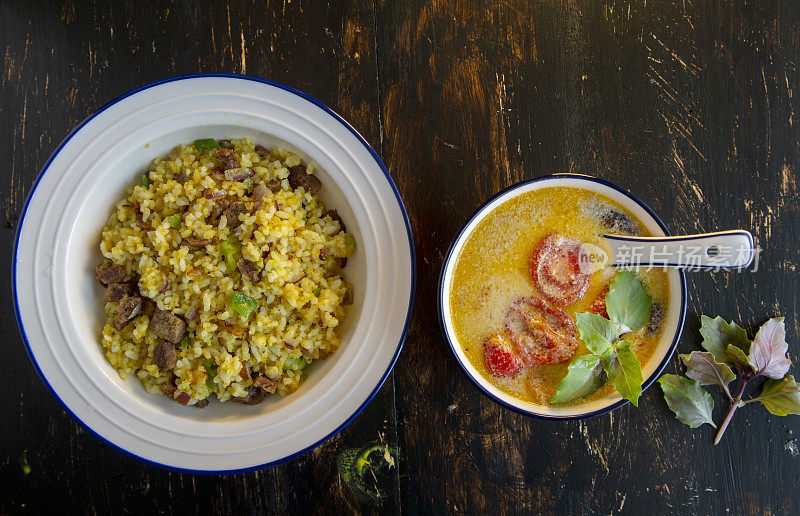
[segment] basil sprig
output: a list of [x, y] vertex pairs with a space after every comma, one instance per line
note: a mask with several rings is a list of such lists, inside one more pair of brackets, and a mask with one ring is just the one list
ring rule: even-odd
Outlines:
[[[721, 387], [731, 405], [715, 437], [714, 444], [719, 442], [737, 409], [752, 402], [759, 402], [772, 414], [782, 416], [800, 413], [800, 386], [788, 372], [791, 364], [787, 355], [787, 347], [784, 318], [772, 318], [762, 325], [751, 343], [744, 329], [719, 317], [713, 318], [702, 315], [700, 332], [704, 339], [701, 345], [707, 351], [695, 351], [679, 356], [686, 367], [686, 378], [672, 374], [663, 375], [659, 381], [667, 403], [678, 419], [692, 428], [708, 423], [716, 428], [711, 416], [714, 403], [710, 395], [700, 386], [715, 385]], [[743, 400], [747, 385], [755, 379], [762, 376], [766, 378], [759, 396]], [[737, 388], [733, 394], [729, 386], [732, 381]]]
[[570, 363], [567, 374], [558, 385], [555, 394], [550, 401], [555, 404], [567, 403], [591, 394], [609, 381], [623, 397], [637, 406], [642, 392], [642, 379], [641, 365], [631, 348], [633, 342], [622, 338], [625, 334], [641, 330], [648, 322], [652, 305], [652, 297], [645, 291], [641, 281], [630, 271], [625, 270], [618, 272], [611, 284], [605, 300], [609, 319], [593, 313], [576, 313], [576, 324], [581, 340], [591, 353], [576, 358]]

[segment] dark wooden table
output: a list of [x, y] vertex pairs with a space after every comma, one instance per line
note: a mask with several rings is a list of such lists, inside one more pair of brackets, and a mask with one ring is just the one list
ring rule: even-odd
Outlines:
[[[70, 128], [110, 99], [140, 85], [177, 74], [219, 71], [253, 74], [288, 84], [317, 98], [347, 118], [382, 155], [404, 198], [415, 234], [419, 274], [414, 319], [395, 371], [366, 410], [344, 431], [305, 456], [261, 472], [221, 477], [183, 475], [142, 464], [101, 443], [64, 413], [36, 375], [18, 335], [10, 295], [10, 275], [0, 275], [5, 301], [0, 307], [0, 329], [4, 337], [0, 379], [0, 513], [65, 509], [82, 513], [264, 512], [505, 513], [520, 511], [539, 513], [800, 513], [800, 458], [785, 446], [800, 435], [800, 417], [772, 417], [752, 405], [738, 413], [722, 443], [714, 448], [710, 426], [693, 431], [675, 421], [657, 387], [647, 390], [637, 409], [628, 405], [611, 414], [580, 422], [543, 422], [506, 411], [480, 394], [462, 374], [441, 337], [434, 296], [444, 252], [465, 218], [488, 196], [519, 180], [553, 172], [578, 172], [604, 177], [628, 188], [652, 206], [676, 234], [742, 227], [751, 230], [764, 250], [757, 272], [689, 275], [689, 314], [680, 352], [698, 348], [699, 313], [718, 314], [752, 328], [773, 314], [786, 316], [791, 356], [800, 360], [798, 294], [800, 211], [797, 178], [800, 167], [800, 8], [795, 0], [571, 1], [474, 1], [288, 0], [272, 2], [1, 1], [0, 6], [0, 150], [6, 162], [2, 193], [2, 268], [9, 272], [12, 243], [22, 203], [41, 166]], [[381, 439], [400, 446], [398, 466], [382, 483], [380, 500], [357, 498], [338, 475], [336, 459], [340, 452]], [[718, 397], [717, 418], [725, 408]], [[679, 371], [676, 358], [667, 370]]]

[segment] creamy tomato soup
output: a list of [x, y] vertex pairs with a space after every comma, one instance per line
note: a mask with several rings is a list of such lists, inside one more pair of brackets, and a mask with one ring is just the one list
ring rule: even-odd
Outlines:
[[[574, 326], [574, 313], [593, 312], [606, 316], [605, 295], [616, 270], [608, 268], [591, 273], [577, 266], [581, 244], [593, 244], [611, 252], [601, 234], [631, 234], [649, 236], [644, 227], [629, 211], [605, 196], [581, 188], [549, 187], [521, 194], [497, 207], [481, 221], [469, 236], [456, 261], [450, 293], [451, 317], [457, 341], [474, 367], [496, 387], [522, 400], [547, 405], [573, 358], [589, 353]], [[667, 274], [661, 269], [635, 271], [647, 291], [654, 299], [649, 323], [640, 331], [625, 336], [634, 343], [632, 349], [643, 366], [651, 359], [663, 329], [663, 314], [667, 313], [669, 295]], [[613, 386], [608, 383], [586, 399], [598, 399], [613, 392]]]

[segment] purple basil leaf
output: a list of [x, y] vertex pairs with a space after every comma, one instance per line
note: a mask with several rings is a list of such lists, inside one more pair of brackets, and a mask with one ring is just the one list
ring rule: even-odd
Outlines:
[[750, 363], [747, 354], [738, 347], [732, 344], [727, 347], [727, 354], [728, 360], [739, 372], [751, 377], [756, 373], [753, 367]]
[[700, 385], [719, 385], [728, 393], [728, 384], [736, 378], [736, 376], [727, 364], [716, 362], [713, 354], [709, 352], [694, 351], [693, 353], [680, 355], [681, 359], [687, 367], [686, 376], [691, 379], [698, 381]]
[[788, 345], [785, 339], [785, 330], [784, 317], [770, 319], [762, 325], [751, 345], [748, 360], [757, 373], [773, 379], [782, 379], [789, 369], [791, 364], [787, 356]]

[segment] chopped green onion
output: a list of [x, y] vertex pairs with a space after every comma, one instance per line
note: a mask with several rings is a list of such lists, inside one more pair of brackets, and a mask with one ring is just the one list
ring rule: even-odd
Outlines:
[[312, 292], [315, 297], [318, 297], [321, 293], [321, 287], [316, 287]]
[[307, 366], [308, 364], [304, 358], [299, 357], [297, 358], [290, 358], [285, 360], [283, 364], [283, 370], [301, 370]]
[[140, 181], [141, 185], [143, 188], [148, 189], [150, 184], [149, 176], [146, 174], [142, 174]]
[[206, 385], [209, 390], [213, 390], [215, 385], [214, 379], [217, 375], [217, 371], [218, 367], [216, 363], [212, 360], [203, 360], [202, 364], [207, 374], [206, 381]]
[[300, 375], [300, 383], [304, 383], [307, 379], [308, 378], [308, 374], [304, 372]]
[[246, 178], [242, 183], [242, 184], [245, 188], [248, 194], [252, 191], [254, 185], [253, 184], [253, 179], [251, 178]]
[[241, 253], [241, 245], [238, 240], [234, 235], [232, 235], [225, 241], [220, 243], [218, 246], [220, 253], [224, 256], [227, 272], [233, 274], [237, 269], [237, 263]]
[[252, 298], [238, 291], [234, 291], [231, 301], [231, 308], [246, 318], [248, 318], [253, 311], [259, 306], [258, 302]]
[[167, 217], [164, 219], [171, 227], [176, 228], [180, 227], [181, 223], [181, 215], [180, 213], [176, 213]]
[[355, 238], [350, 234], [345, 234], [344, 238], [345, 250], [345, 256], [348, 257], [352, 255], [355, 250], [356, 244]]
[[191, 339], [189, 335], [187, 334], [182, 340], [179, 345], [183, 348], [188, 348], [191, 343]]
[[193, 143], [198, 152], [205, 152], [209, 150], [219, 149], [220, 147], [217, 141], [211, 138], [205, 139], [196, 139]]

